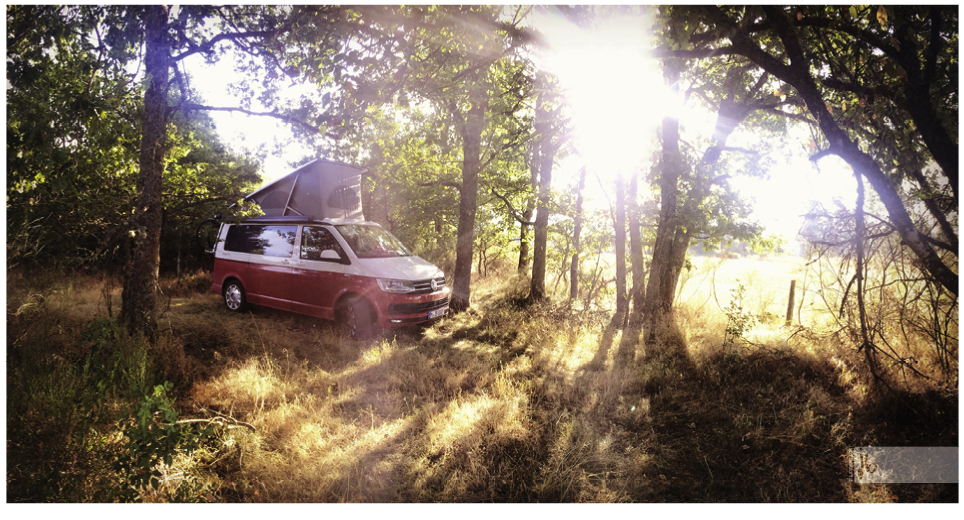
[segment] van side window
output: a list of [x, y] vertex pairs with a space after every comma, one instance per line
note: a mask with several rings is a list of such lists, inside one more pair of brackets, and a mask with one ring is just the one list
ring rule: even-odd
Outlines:
[[292, 255], [297, 230], [297, 226], [253, 225], [234, 225], [229, 228], [225, 242], [225, 250], [230, 251], [276, 257], [288, 257]]
[[303, 228], [301, 250], [301, 258], [308, 260], [322, 260], [321, 253], [327, 250], [333, 250], [338, 254], [339, 258], [344, 259], [345, 255], [342, 249], [330, 231], [321, 227], [309, 227], [307, 226]]

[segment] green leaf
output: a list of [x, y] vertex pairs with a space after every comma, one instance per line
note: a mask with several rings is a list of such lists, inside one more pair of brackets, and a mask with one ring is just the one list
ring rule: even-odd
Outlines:
[[888, 14], [887, 10], [885, 6], [881, 5], [878, 9], [876, 17], [878, 21], [882, 26], [886, 26], [888, 21]]

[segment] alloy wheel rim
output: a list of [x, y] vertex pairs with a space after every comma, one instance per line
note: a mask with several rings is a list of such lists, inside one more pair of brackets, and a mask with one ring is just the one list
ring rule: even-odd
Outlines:
[[236, 285], [230, 285], [226, 291], [225, 296], [225, 300], [228, 307], [233, 310], [239, 308], [241, 299], [241, 295], [240, 290]]

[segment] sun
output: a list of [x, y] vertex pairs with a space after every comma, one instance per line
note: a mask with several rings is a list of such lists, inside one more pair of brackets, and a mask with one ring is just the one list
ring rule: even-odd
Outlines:
[[546, 45], [538, 52], [537, 65], [558, 77], [573, 114], [574, 146], [590, 170], [604, 177], [613, 178], [618, 175], [627, 175], [642, 164], [648, 163], [654, 149], [656, 131], [663, 117], [680, 108], [682, 102], [666, 88], [656, 59], [650, 55], [650, 39], [646, 14], [641, 11], [597, 18], [591, 29], [579, 28], [555, 8], [539, 9], [534, 18], [534, 26], [542, 34]]

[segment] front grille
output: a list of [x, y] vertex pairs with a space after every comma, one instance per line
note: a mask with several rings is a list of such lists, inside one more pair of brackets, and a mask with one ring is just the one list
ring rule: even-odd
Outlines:
[[[414, 288], [415, 289], [411, 294], [425, 294], [434, 292], [431, 286], [432, 279], [427, 279], [423, 280], [420, 280], [413, 282]], [[441, 289], [445, 287], [445, 277], [434, 278], [437, 288], [436, 290]]]
[[441, 308], [447, 306], [449, 303], [449, 297], [442, 298], [444, 299], [418, 303], [410, 303], [390, 304], [388, 307], [388, 315], [405, 314], [415, 314], [422, 313]]

